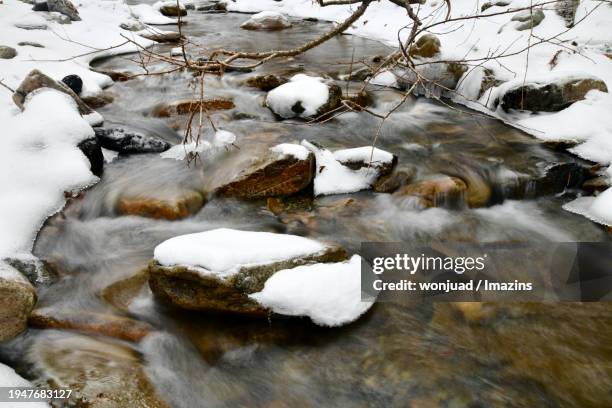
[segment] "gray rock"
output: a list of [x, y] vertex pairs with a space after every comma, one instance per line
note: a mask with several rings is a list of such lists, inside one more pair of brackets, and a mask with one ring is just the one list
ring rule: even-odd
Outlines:
[[555, 10], [559, 16], [563, 18], [568, 28], [573, 26], [576, 12], [580, 2], [580, 0], [559, 0], [555, 6]]
[[545, 17], [544, 12], [540, 9], [534, 9], [532, 10], [525, 10], [521, 12], [514, 15], [511, 20], [520, 22], [518, 23], [515, 28], [517, 31], [521, 31], [531, 29], [537, 26], [542, 22]]
[[251, 18], [239, 26], [243, 29], [248, 30], [265, 30], [269, 31], [276, 30], [280, 30], [288, 28], [292, 26], [291, 22], [283, 15], [279, 13], [271, 13], [268, 15], [256, 15]]
[[161, 14], [165, 16], [172, 17], [186, 16], [187, 12], [186, 8], [182, 7], [177, 7], [176, 3], [169, 3], [162, 5], [159, 10]]
[[8, 46], [4, 46], [0, 45], [0, 59], [11, 59], [17, 56], [17, 51], [13, 48]]
[[37, 48], [45, 48], [44, 45], [40, 44], [41, 43], [33, 42], [26, 41], [24, 42], [19, 42], [18, 45], [21, 46], [29, 46]]
[[144, 30], [146, 29], [146, 25], [145, 25], [141, 22], [137, 20], [129, 20], [120, 24], [120, 28], [126, 30], [135, 32]]
[[113, 128], [109, 129], [97, 128], [94, 131], [99, 142], [102, 147], [111, 150], [124, 154], [151, 153], [158, 153], [168, 150], [171, 146], [169, 143], [162, 139], [155, 137], [146, 135], [136, 132], [127, 131], [123, 128]]
[[36, 292], [32, 286], [16, 269], [4, 262], [0, 261], [0, 341], [4, 341], [14, 337], [26, 329], [28, 318], [36, 302]]
[[587, 93], [592, 90], [598, 90], [604, 92], [608, 92], [607, 86], [602, 80], [595, 78], [568, 78], [554, 82], [530, 84], [513, 88], [507, 91], [502, 98], [501, 103], [501, 107], [506, 111], [511, 109], [520, 110], [554, 112], [562, 110], [566, 108], [575, 102], [584, 99]]
[[54, 12], [58, 12], [69, 17], [73, 21], [82, 21], [79, 15], [78, 10], [73, 3], [68, 0], [47, 0], [49, 11]]
[[65, 93], [72, 97], [76, 101], [80, 115], [89, 115], [94, 111], [86, 105], [68, 86], [51, 78], [37, 70], [32, 70], [22, 82], [13, 95], [13, 100], [19, 108], [23, 109], [25, 100], [28, 94], [38, 89], [46, 87]]
[[49, 8], [47, 0], [36, 0], [33, 2], [33, 6], [32, 10], [35, 11], [41, 11], [48, 12], [49, 10]]

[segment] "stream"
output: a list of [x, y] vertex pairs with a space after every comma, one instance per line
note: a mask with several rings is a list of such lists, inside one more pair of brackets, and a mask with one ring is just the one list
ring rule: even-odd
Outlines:
[[[398, 169], [416, 170], [416, 181], [440, 174], [458, 175], [465, 179], [484, 180], [496, 186], [496, 205], [473, 209], [467, 207], [416, 209], [405, 198], [367, 191], [352, 194], [298, 199], [294, 209], [281, 218], [269, 211], [265, 200], [243, 201], [210, 195], [204, 207], [193, 216], [175, 222], [117, 214], [117, 200], [125, 196], [175, 197], [193, 190], [208, 191], [227, 180], [235, 165], [279, 143], [309, 140], [331, 149], [370, 146], [380, 121], [365, 112], [351, 112], [321, 124], [278, 120], [263, 104], [265, 93], [243, 84], [250, 76], [270, 73], [287, 77], [300, 72], [333, 77], [348, 71], [351, 62], [386, 54], [391, 50], [380, 43], [344, 34], [298, 57], [267, 63], [252, 73], [229, 72], [222, 76], [205, 76], [206, 98], [232, 99], [236, 108], [211, 113], [214, 124], [237, 135], [236, 147], [188, 165], [183, 161], [162, 158], [159, 154], [120, 156], [106, 166], [101, 181], [46, 222], [35, 243], [34, 254], [54, 267], [55, 275], [38, 285], [38, 307], [85, 316], [94, 315], [128, 317], [153, 327], [150, 334], [138, 343], [78, 331], [31, 329], [0, 348], [0, 357], [38, 385], [50, 384], [79, 389], [81, 407], [93, 398], [99, 406], [120, 407], [372, 407], [606, 407], [612, 396], [612, 316], [607, 303], [513, 303], [483, 306], [495, 310], [488, 319], [473, 321], [450, 303], [403, 305], [379, 303], [357, 322], [342, 328], [319, 328], [306, 319], [254, 320], [170, 310], [156, 303], [142, 275], [156, 245], [173, 236], [223, 227], [294, 234], [339, 244], [354, 254], [364, 241], [454, 241], [477, 242], [609, 241], [608, 232], [586, 219], [562, 210], [562, 205], [572, 199], [572, 194], [533, 195], [527, 186], [519, 197], [504, 194], [520, 177], [535, 178], [550, 164], [580, 162], [577, 158], [542, 143], [520, 131], [470, 111], [423, 98], [411, 98], [386, 121], [376, 146], [398, 156]], [[99, 110], [107, 126], [127, 127], [180, 145], [187, 116], [155, 117], [151, 114], [160, 103], [195, 98], [194, 77], [185, 71], [118, 82], [108, 89], [115, 101]], [[190, 10], [183, 33], [207, 51], [223, 47], [244, 50], [292, 48], [330, 29], [327, 22], [297, 21], [291, 29], [278, 32], [244, 31], [238, 27], [249, 15], [233, 13], [207, 14]], [[372, 108], [384, 112], [401, 100], [402, 92], [371, 86]], [[131, 54], [95, 62], [95, 69], [138, 72]], [[154, 49], [168, 53], [173, 45], [160, 44]], [[338, 82], [342, 86], [355, 90], [362, 84]]]

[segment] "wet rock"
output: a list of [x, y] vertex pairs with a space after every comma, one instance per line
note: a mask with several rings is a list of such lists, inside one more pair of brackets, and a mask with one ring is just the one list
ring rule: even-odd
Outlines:
[[160, 32], [146, 31], [144, 32], [138, 32], [138, 35], [147, 39], [161, 43], [177, 43], [182, 41], [185, 39], [180, 33], [176, 32]]
[[488, 9], [495, 6], [500, 7], [504, 7], [509, 5], [510, 3], [511, 2], [502, 1], [498, 1], [496, 2], [485, 2], [481, 7], [481, 12], [483, 12]]
[[77, 75], [72, 74], [74, 75], [69, 75], [62, 78], [62, 82], [70, 88], [74, 93], [78, 95], [82, 92], [83, 82], [81, 78]]
[[45, 48], [44, 45], [41, 44], [36, 42], [25, 41], [23, 42], [19, 42], [18, 45], [21, 46], [29, 46], [37, 48]]
[[246, 199], [252, 199], [276, 196], [287, 196], [298, 192], [310, 185], [313, 179], [315, 164], [314, 155], [299, 145], [293, 145], [300, 153], [296, 155], [285, 154], [279, 149], [273, 148], [266, 152], [265, 156], [255, 160], [238, 174], [234, 180], [218, 189], [218, 195], [236, 197]]
[[177, 197], [167, 199], [142, 197], [126, 198], [120, 199], [117, 206], [118, 213], [125, 215], [134, 215], [157, 219], [174, 220], [182, 219], [191, 216], [201, 209], [205, 201], [203, 196], [200, 192], [192, 191]]
[[569, 189], [579, 189], [586, 181], [594, 177], [589, 168], [573, 162], [567, 163], [557, 163], [550, 166], [545, 170], [544, 176], [537, 178], [529, 188], [538, 196], [557, 194]]
[[103, 70], [91, 69], [92, 71], [109, 76], [113, 81], [118, 82], [123, 82], [132, 79], [132, 74], [125, 72], [120, 72], [108, 70]]
[[413, 167], [395, 171], [378, 179], [372, 187], [373, 192], [386, 193], [392, 193], [397, 190], [401, 187], [410, 183], [416, 174], [416, 168]]
[[77, 8], [68, 0], [47, 0], [48, 8], [50, 12], [58, 12], [69, 17], [71, 21], [81, 21]]
[[188, 114], [194, 112], [199, 112], [201, 109], [209, 111], [234, 109], [235, 105], [231, 100], [221, 99], [211, 99], [202, 101], [194, 100], [178, 101], [167, 104], [166, 103], [156, 106], [153, 110], [152, 115], [156, 117], [169, 117]]
[[574, 23], [575, 15], [578, 7], [580, 3], [580, 0], [561, 0], [555, 3], [555, 10], [559, 16], [563, 18], [567, 27], [573, 27]]
[[202, 5], [197, 7], [197, 11], [199, 11], [207, 13], [214, 13], [227, 12], [227, 3], [219, 1], [220, 2], [214, 2], [211, 4]]
[[35, 369], [41, 373], [41, 381], [47, 380], [46, 389], [50, 385], [57, 388], [68, 388], [74, 390], [66, 406], [97, 408], [124, 407], [155, 408], [165, 408], [169, 407], [156, 392], [155, 388], [146, 375], [145, 370], [137, 352], [122, 343], [108, 339], [91, 337], [64, 332], [60, 334], [50, 331], [37, 338], [29, 352]]
[[58, 310], [51, 308], [35, 309], [31, 314], [28, 321], [29, 326], [38, 329], [48, 329], [71, 330], [105, 336], [132, 342], [137, 342], [141, 340], [153, 330], [149, 324], [128, 318], [107, 314], [77, 311], [78, 312], [70, 311]]
[[81, 98], [84, 103], [92, 109], [96, 109], [101, 108], [113, 102], [115, 98], [110, 94], [105, 92], [99, 93], [101, 94], [90, 96], [85, 96]]
[[531, 10], [525, 10], [514, 15], [511, 20], [520, 22], [516, 25], [515, 29], [519, 31], [529, 30], [537, 26], [542, 22], [545, 17], [544, 12], [540, 9], [535, 9]]
[[[337, 85], [330, 81], [326, 81], [322, 78], [308, 76], [303, 74], [297, 74], [288, 82], [279, 86], [268, 93], [265, 103], [270, 110], [282, 118], [286, 119], [299, 117], [304, 119], [321, 118], [326, 114], [334, 110], [340, 106], [342, 98], [342, 89]], [[310, 93], [305, 93], [303, 89], [309, 89]]]
[[156, 137], [150, 136], [135, 132], [130, 132], [123, 128], [95, 128], [95, 133], [101, 146], [104, 148], [124, 154], [151, 153], [159, 153], [168, 150], [171, 146], [169, 143], [162, 139]]
[[36, 302], [36, 292], [32, 286], [16, 269], [4, 262], [0, 260], [0, 342], [14, 337], [27, 328], [27, 320]]
[[180, 4], [177, 7], [177, 2], [173, 1], [170, 1], [163, 3], [159, 9], [160, 13], [165, 16], [172, 17], [187, 16], [187, 11], [184, 5]]
[[17, 52], [14, 48], [7, 46], [0, 45], [0, 59], [11, 59], [17, 56]]
[[256, 88], [262, 91], [268, 92], [286, 82], [287, 81], [283, 79], [271, 74], [266, 75], [260, 75], [248, 78], [246, 82], [248, 86]]
[[455, 177], [443, 176], [436, 178], [422, 181], [418, 183], [404, 186], [393, 194], [397, 197], [415, 197], [419, 205], [424, 208], [446, 206], [460, 200], [467, 190], [467, 187], [464, 181]]
[[102, 152], [101, 147], [96, 137], [92, 137], [84, 140], [77, 145], [77, 146], [83, 153], [86, 156], [90, 163], [90, 169], [93, 174], [99, 177], [102, 175], [104, 163], [104, 157]]
[[114, 282], [103, 289], [98, 295], [103, 300], [117, 309], [124, 312], [128, 311], [130, 305], [137, 296], [141, 294], [143, 289], [147, 284], [149, 276], [148, 273], [148, 269], [146, 269], [127, 278]]
[[272, 11], [264, 11], [254, 15], [240, 26], [242, 29], [249, 30], [282, 30], [291, 27], [291, 23], [286, 16], [281, 13]]
[[[156, 298], [164, 303], [185, 309], [201, 311], [235, 313], [253, 316], [268, 316], [268, 311], [248, 296], [251, 294], [259, 292], [264, 288], [265, 282], [278, 271], [304, 265], [322, 262], [328, 263], [344, 261], [347, 257], [346, 252], [341, 248], [329, 246], [322, 246], [323, 250], [319, 249], [301, 256], [287, 256], [262, 263], [258, 262], [256, 266], [236, 265], [232, 273], [219, 273], [220, 271], [210, 271], [205, 268], [187, 265], [165, 266], [154, 260], [149, 265], [149, 285]], [[287, 236], [279, 235], [279, 239], [284, 240]]]
[[424, 34], [417, 39], [415, 44], [410, 47], [409, 54], [411, 57], [430, 58], [440, 53], [441, 43], [437, 36], [430, 34]]
[[582, 188], [586, 193], [592, 194], [604, 191], [610, 187], [610, 180], [604, 176], [600, 176], [595, 178], [588, 180], [583, 183]]
[[592, 90], [598, 90], [604, 92], [608, 92], [607, 86], [602, 80], [595, 78], [568, 78], [547, 83], [534, 83], [516, 87], [508, 90], [501, 99], [501, 106], [504, 111], [512, 109], [518, 110], [554, 112], [562, 110], [566, 108], [575, 102], [584, 99], [587, 93]]
[[57, 281], [58, 277], [58, 274], [56, 270], [52, 265], [33, 256], [21, 256], [17, 257], [13, 257], [7, 258], [1, 261], [5, 262], [23, 275], [33, 285], [38, 286], [40, 285], [47, 286]]
[[13, 100], [19, 108], [23, 110], [25, 100], [28, 94], [38, 89], [45, 87], [53, 89], [65, 93], [75, 99], [80, 115], [88, 115], [93, 113], [93, 110], [84, 103], [75, 92], [63, 83], [58, 82], [37, 70], [32, 70], [19, 86], [13, 95]]

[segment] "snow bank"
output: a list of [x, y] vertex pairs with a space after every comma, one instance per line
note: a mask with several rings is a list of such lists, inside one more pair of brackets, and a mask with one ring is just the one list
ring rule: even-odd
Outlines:
[[249, 296], [265, 307], [270, 309], [276, 313], [289, 316], [309, 316], [315, 324], [326, 326], [339, 326], [355, 321], [373, 305], [373, 301], [361, 301], [361, 257], [355, 254], [349, 261], [341, 263], [324, 263], [301, 266], [276, 272], [271, 278], [267, 280], [262, 291]]
[[[32, 387], [31, 383], [20, 376], [11, 368], [1, 363], [0, 364], [0, 387]], [[49, 404], [42, 402], [1, 402], [0, 405], [3, 408], [48, 408]]]
[[148, 4], [139, 4], [130, 7], [132, 14], [142, 22], [142, 23], [154, 25], [166, 25], [177, 24], [177, 19], [171, 18], [163, 15], [159, 10], [162, 4], [159, 4], [159, 7], [152, 6]]
[[309, 154], [309, 150], [305, 147], [297, 144], [283, 143], [270, 148], [271, 151], [281, 154], [282, 156], [286, 156], [293, 157], [299, 160], [306, 160]]
[[[266, 100], [266, 105], [281, 117], [286, 118], [300, 117], [305, 118], [309, 118], [315, 116], [317, 112], [327, 101], [329, 97], [329, 87], [323, 82], [323, 78], [308, 76], [304, 74], [297, 74], [291, 78], [289, 82], [279, 86], [268, 93]], [[294, 107], [299, 103], [304, 110], [299, 113]]]
[[[354, 170], [340, 163], [333, 153], [326, 149], [319, 148], [304, 140], [301, 144], [315, 154], [317, 170], [314, 181], [314, 195], [325, 195], [349, 193], [371, 188], [372, 184], [377, 180], [379, 173], [375, 167], [364, 167]], [[340, 151], [339, 157], [360, 157], [365, 155], [368, 148], [371, 153], [371, 147], [367, 147], [352, 151], [355, 149], [346, 149], [349, 151]], [[381, 156], [392, 155], [386, 152], [380, 151]]]
[[154, 259], [162, 266], [188, 265], [203, 268], [209, 273], [214, 273], [224, 277], [236, 272], [242, 267], [259, 265], [283, 261], [318, 253], [328, 249], [325, 245], [309, 239], [298, 236], [263, 232], [242, 231], [222, 228], [209, 231], [174, 237], [162, 243], [155, 248]]

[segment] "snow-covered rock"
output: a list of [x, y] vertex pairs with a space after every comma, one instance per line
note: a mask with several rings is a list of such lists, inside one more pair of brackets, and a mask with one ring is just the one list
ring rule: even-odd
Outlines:
[[291, 23], [284, 14], [274, 11], [263, 11], [252, 16], [240, 26], [242, 29], [251, 30], [280, 30], [291, 27]]
[[82, 21], [80, 16], [78, 10], [73, 3], [69, 0], [47, 0], [48, 11], [53, 12], [57, 12], [62, 14], [68, 17], [72, 21]]
[[250, 199], [277, 196], [287, 196], [299, 192], [311, 184], [314, 174], [314, 156], [303, 146], [292, 144], [282, 144], [274, 147], [265, 152], [263, 156], [254, 158], [245, 168], [238, 169], [235, 177], [228, 183], [218, 188], [218, 193], [224, 196], [229, 196]]
[[314, 184], [314, 195], [324, 195], [350, 193], [370, 188], [381, 176], [390, 173], [397, 159], [390, 153], [371, 147], [363, 147], [355, 149], [340, 150], [334, 153], [326, 149], [318, 147], [307, 141], [302, 141], [302, 145], [307, 148], [315, 155], [316, 165]]
[[146, 135], [136, 132], [130, 132], [123, 128], [112, 128], [108, 129], [100, 128], [95, 128], [95, 134], [100, 144], [103, 148], [119, 152], [124, 154], [145, 153], [159, 153], [168, 150], [171, 146], [169, 143], [162, 139], [155, 137]]
[[571, 212], [582, 215], [598, 223], [609, 226], [612, 226], [612, 188], [609, 188], [595, 197], [581, 197], [569, 203], [565, 204], [563, 208]]
[[274, 274], [265, 283], [263, 290], [249, 296], [263, 306], [278, 314], [289, 316], [307, 316], [316, 324], [324, 326], [341, 326], [355, 321], [373, 305], [373, 301], [361, 299], [361, 259], [360, 255], [354, 255], [349, 261], [338, 263], [322, 263], [300, 266], [294, 268], [282, 270]]
[[[267, 308], [248, 296], [263, 291], [267, 280], [276, 273], [280, 271], [306, 265], [344, 261], [347, 255], [343, 249], [298, 236], [260, 232], [242, 231], [222, 228], [205, 232], [174, 237], [156, 247], [153, 260], [149, 266], [150, 277], [149, 283], [153, 292], [158, 299], [185, 309], [208, 311], [229, 312], [251, 315], [266, 316], [268, 312]], [[330, 299], [321, 299], [326, 303]], [[345, 283], [337, 281], [337, 285]]]
[[28, 280], [21, 275], [17, 270], [3, 261], [0, 261], [0, 342], [10, 339], [26, 329], [27, 325], [27, 320], [36, 302], [36, 294], [34, 289]]
[[177, 24], [177, 19], [171, 18], [163, 15], [160, 11], [149, 4], [138, 4], [130, 7], [132, 15], [141, 22], [145, 24], [156, 25], [164, 25]]
[[178, 2], [178, 7], [177, 5], [177, 1], [171, 0], [164, 1], [160, 1], [154, 4], [152, 8], [159, 10], [160, 13], [165, 16], [170, 17], [187, 16], [187, 10], [185, 6], [182, 2]]
[[289, 82], [279, 86], [270, 91], [266, 98], [266, 105], [276, 114], [285, 119], [297, 117], [302, 118], [316, 118], [336, 108], [340, 103], [342, 92], [339, 86], [326, 82], [323, 78], [317, 77], [313, 77], [303, 74], [297, 74], [291, 78]]

